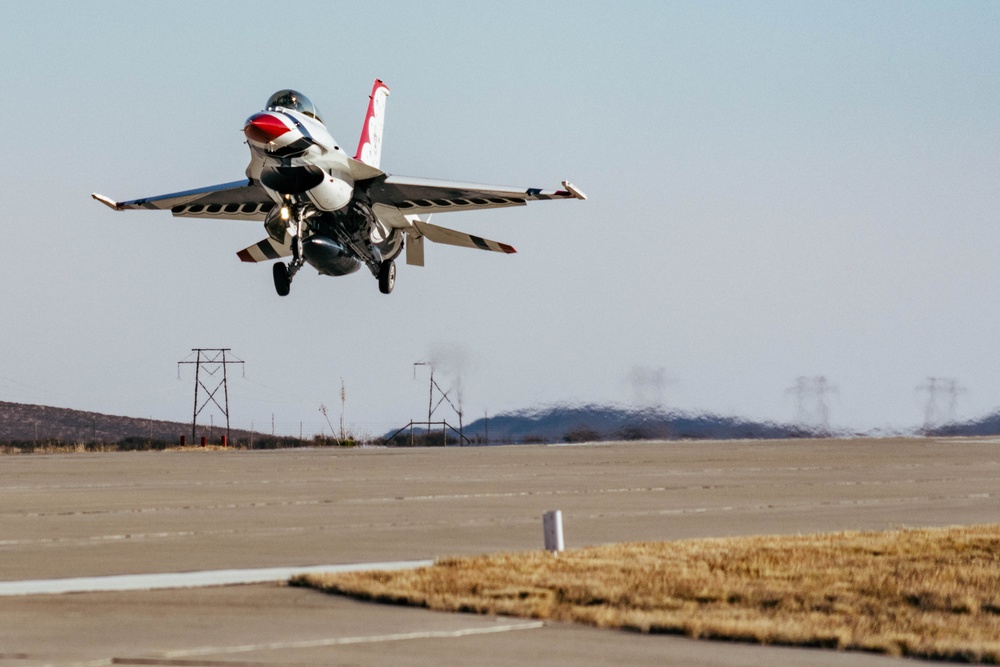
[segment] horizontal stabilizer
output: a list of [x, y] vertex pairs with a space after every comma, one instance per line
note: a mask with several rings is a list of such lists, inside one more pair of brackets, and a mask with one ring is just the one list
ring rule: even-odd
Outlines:
[[[253, 245], [236, 253], [242, 262], [259, 262], [266, 261], [288, 256], [292, 254], [290, 244], [281, 244], [269, 237]], [[285, 239], [290, 239], [287, 234]]]
[[418, 220], [413, 220], [412, 225], [419, 231], [422, 236], [435, 243], [506, 253], [510, 254], [517, 252], [512, 246], [462, 232], [456, 231]]

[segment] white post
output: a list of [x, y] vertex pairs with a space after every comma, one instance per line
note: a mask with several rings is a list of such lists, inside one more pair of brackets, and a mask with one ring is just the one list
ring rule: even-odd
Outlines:
[[561, 513], [560, 509], [543, 513], [543, 526], [545, 549], [554, 553], [558, 553], [564, 549], [564, 545]]

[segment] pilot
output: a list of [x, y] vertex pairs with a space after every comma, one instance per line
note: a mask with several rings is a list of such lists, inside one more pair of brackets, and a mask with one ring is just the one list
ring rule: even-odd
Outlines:
[[317, 120], [322, 121], [315, 107], [309, 98], [294, 90], [286, 89], [277, 92], [270, 97], [267, 102], [266, 107], [268, 109], [279, 107], [298, 111]]

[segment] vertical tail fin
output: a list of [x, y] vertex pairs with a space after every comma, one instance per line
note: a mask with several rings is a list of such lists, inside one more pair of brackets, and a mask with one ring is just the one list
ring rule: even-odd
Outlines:
[[380, 165], [384, 117], [386, 100], [389, 94], [389, 90], [381, 80], [375, 79], [364, 124], [355, 159], [378, 169]]

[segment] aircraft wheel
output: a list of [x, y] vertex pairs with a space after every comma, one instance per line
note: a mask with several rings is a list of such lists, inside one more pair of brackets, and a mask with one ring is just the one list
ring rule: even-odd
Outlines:
[[391, 293], [394, 287], [396, 276], [396, 267], [393, 260], [387, 260], [382, 263], [380, 267], [378, 278], [380, 292], [385, 294]]
[[286, 266], [283, 262], [276, 262], [273, 266], [273, 275], [275, 288], [279, 296], [287, 296], [290, 291], [290, 280]]

